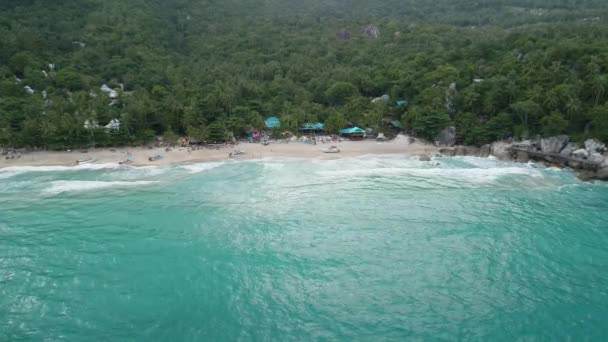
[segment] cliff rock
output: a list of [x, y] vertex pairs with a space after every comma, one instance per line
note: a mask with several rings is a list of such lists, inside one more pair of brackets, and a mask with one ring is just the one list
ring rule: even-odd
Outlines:
[[569, 157], [572, 153], [578, 149], [577, 145], [574, 143], [570, 142], [564, 147], [560, 153], [560, 155], [564, 156], [565, 157]]
[[541, 151], [546, 154], [553, 153], [560, 153], [569, 142], [569, 138], [566, 134], [557, 136], [541, 139], [540, 146], [541, 144]]
[[517, 161], [520, 162], [524, 162], [524, 163], [529, 161], [530, 159], [528, 152], [521, 151], [517, 151], [516, 156]]
[[481, 146], [479, 153], [479, 156], [482, 157], [489, 157], [490, 155], [491, 150], [491, 146], [490, 144], [486, 144], [486, 145]]
[[595, 152], [597, 153], [591, 153], [588, 158], [589, 161], [599, 163], [603, 163], [605, 158], [599, 153]]
[[454, 149], [450, 148], [443, 148], [439, 150], [439, 153], [445, 156], [453, 156], [455, 152]]
[[605, 148], [605, 144], [596, 139], [587, 139], [584, 144], [587, 151], [590, 154], [597, 152], [603, 152]]
[[456, 146], [454, 150], [454, 155], [457, 156], [466, 156], [467, 154], [467, 148], [463, 146]]
[[589, 153], [584, 149], [580, 149], [573, 152], [572, 151], [572, 156], [577, 158], [586, 159], [589, 155]]
[[491, 146], [491, 154], [500, 160], [505, 160], [510, 158], [510, 149], [512, 145], [511, 143], [503, 141], [496, 141], [498, 142], [494, 142]]
[[608, 180], [608, 168], [602, 168], [596, 172], [596, 178], [600, 180]]

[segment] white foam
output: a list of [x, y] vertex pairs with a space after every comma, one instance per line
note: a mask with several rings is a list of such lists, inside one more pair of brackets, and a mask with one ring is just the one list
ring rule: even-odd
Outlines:
[[[70, 166], [19, 166], [0, 168], [0, 178], [8, 178], [20, 174], [30, 172], [49, 172], [68, 171], [91, 170], [113, 169], [117, 169], [121, 167], [121, 165], [114, 163], [108, 163], [106, 164], [89, 164]], [[8, 174], [10, 176], [5, 176]]]
[[491, 168], [486, 169], [478, 168], [407, 168], [389, 167], [387, 168], [357, 169], [333, 171], [324, 171], [318, 172], [319, 175], [327, 177], [336, 177], [340, 178], [357, 177], [386, 176], [397, 175], [405, 177], [410, 176], [424, 178], [440, 178], [478, 183], [482, 183], [494, 181], [501, 176], [512, 175], [523, 175], [531, 177], [542, 177], [541, 173], [537, 170], [517, 167]]
[[225, 163], [221, 162], [210, 162], [208, 163], [199, 163], [195, 164], [181, 165], [180, 168], [184, 169], [190, 172], [191, 173], [198, 173], [213, 169], [221, 166]]
[[107, 182], [101, 181], [54, 181], [49, 188], [43, 191], [48, 194], [56, 194], [66, 192], [88, 191], [102, 189], [121, 187], [135, 187], [158, 183], [154, 181], [136, 181], [132, 182], [114, 181]]

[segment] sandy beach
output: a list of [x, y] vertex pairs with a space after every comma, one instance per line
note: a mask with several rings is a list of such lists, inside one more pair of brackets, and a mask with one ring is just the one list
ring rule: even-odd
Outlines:
[[[168, 152], [163, 148], [130, 147], [95, 149], [89, 149], [86, 154], [78, 150], [69, 152], [58, 152], [44, 151], [25, 153], [19, 158], [7, 160], [4, 156], [0, 160], [0, 168], [24, 166], [67, 166], [76, 165], [76, 160], [84, 160], [93, 159], [93, 163], [101, 164], [116, 163], [126, 159], [130, 153], [132, 162], [130, 166], [171, 165], [202, 162], [224, 161], [229, 159], [244, 160], [271, 158], [302, 158], [333, 159], [354, 157], [366, 155], [398, 154], [407, 155], [420, 155], [436, 153], [438, 149], [435, 146], [417, 142], [409, 144], [401, 140], [383, 142], [369, 141], [348, 141], [333, 143], [320, 143], [315, 145], [298, 142], [282, 143], [276, 142], [265, 146], [258, 143], [241, 143], [237, 145], [222, 145], [212, 148], [204, 148], [190, 151], [183, 147], [177, 147]], [[341, 152], [332, 154], [321, 151], [331, 146], [337, 146]], [[232, 158], [228, 155], [236, 149], [245, 152]], [[162, 154], [162, 159], [155, 161], [149, 161], [148, 157]]]

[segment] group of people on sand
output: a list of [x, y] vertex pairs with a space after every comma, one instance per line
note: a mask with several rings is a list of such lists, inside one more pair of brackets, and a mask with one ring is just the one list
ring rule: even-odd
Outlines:
[[19, 159], [21, 158], [21, 152], [3, 150], [1, 154], [4, 156], [6, 160]]

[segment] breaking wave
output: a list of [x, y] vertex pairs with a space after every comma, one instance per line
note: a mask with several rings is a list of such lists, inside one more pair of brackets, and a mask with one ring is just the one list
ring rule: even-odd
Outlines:
[[114, 181], [110, 182], [100, 181], [54, 181], [49, 188], [44, 191], [47, 194], [57, 194], [67, 192], [81, 192], [101, 189], [135, 187], [148, 185], [158, 183], [157, 181], [136, 181], [132, 182]]
[[221, 166], [225, 164], [222, 162], [209, 162], [207, 163], [200, 163], [184, 165], [178, 166], [182, 169], [186, 170], [190, 173], [198, 173], [213, 169]]
[[52, 172], [71, 171], [94, 170], [109, 170], [122, 168], [122, 166], [118, 164], [114, 163], [108, 163], [104, 164], [89, 164], [70, 166], [19, 166], [0, 168], [0, 179], [4, 179], [12, 177], [20, 174], [32, 172]]

